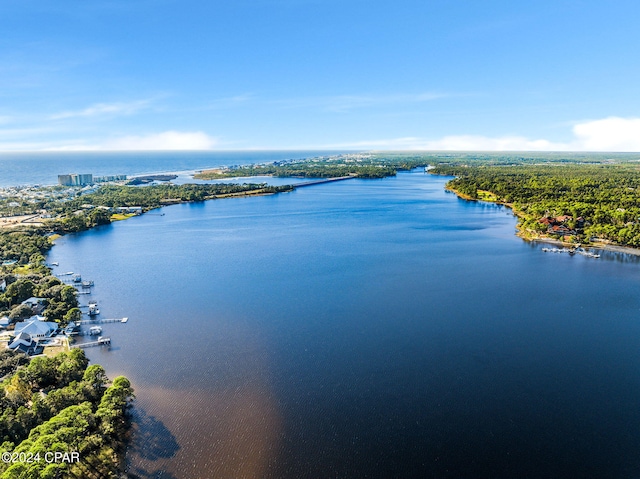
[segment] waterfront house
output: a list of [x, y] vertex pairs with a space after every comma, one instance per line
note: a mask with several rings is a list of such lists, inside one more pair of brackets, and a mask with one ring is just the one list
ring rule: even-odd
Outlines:
[[36, 354], [42, 350], [42, 349], [34, 339], [27, 333], [20, 333], [8, 344], [8, 348], [12, 350], [24, 353], [29, 355]]
[[133, 213], [137, 215], [141, 214], [142, 212], [142, 207], [140, 206], [128, 206], [124, 207], [117, 207], [117, 210], [121, 213]]
[[552, 226], [549, 230], [550, 233], [560, 235], [566, 236], [567, 235], [571, 235], [575, 234], [575, 231], [571, 230], [567, 227], [563, 225], [554, 225], [556, 226]]
[[11, 323], [11, 319], [7, 316], [4, 316], [0, 318], [0, 330], [7, 329], [8, 327]]
[[43, 298], [31, 297], [20, 304], [30, 306], [34, 314], [38, 315], [43, 312], [45, 308], [47, 303], [47, 299]]
[[42, 321], [39, 316], [35, 316], [26, 320], [15, 323], [14, 335], [18, 335], [23, 332], [30, 335], [35, 340], [48, 338], [54, 335], [58, 329], [58, 323], [52, 322]]

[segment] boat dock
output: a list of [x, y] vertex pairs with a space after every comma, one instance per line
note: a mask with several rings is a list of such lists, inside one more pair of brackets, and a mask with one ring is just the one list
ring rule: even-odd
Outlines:
[[567, 253], [571, 255], [575, 255], [576, 253], [582, 255], [586, 257], [595, 258], [600, 258], [600, 255], [592, 252], [588, 251], [581, 247], [573, 248], [565, 248], [567, 247], [561, 249], [557, 248], [553, 248], [543, 247], [541, 251], [547, 253], [547, 252], [554, 253]]
[[82, 320], [81, 319], [80, 324], [90, 324], [92, 325], [110, 323], [127, 323], [129, 318], [127, 317], [123, 317], [125, 318], [111, 318], [107, 319], [89, 320]]
[[89, 342], [82, 343], [75, 345], [74, 345], [69, 348], [86, 348], [98, 346], [110, 346], [111, 344], [111, 339], [109, 338], [99, 338], [98, 340]]

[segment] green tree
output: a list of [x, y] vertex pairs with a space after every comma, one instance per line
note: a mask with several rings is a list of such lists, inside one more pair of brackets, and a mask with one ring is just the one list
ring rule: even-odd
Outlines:
[[67, 324], [70, 323], [74, 322], [79, 321], [82, 319], [82, 313], [80, 309], [78, 308], [72, 308], [65, 314], [63, 318], [63, 322]]
[[8, 286], [5, 292], [5, 297], [8, 299], [10, 304], [15, 304], [20, 303], [25, 300], [33, 296], [36, 286], [31, 280], [24, 280], [20, 279]]

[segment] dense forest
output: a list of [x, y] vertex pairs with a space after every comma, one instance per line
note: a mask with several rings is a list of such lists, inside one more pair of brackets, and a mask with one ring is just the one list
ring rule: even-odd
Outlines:
[[125, 377], [116, 377], [110, 385], [103, 367], [89, 364], [81, 348], [51, 357], [42, 356], [32, 359], [27, 365], [24, 356], [10, 352], [2, 352], [2, 364], [7, 363], [6, 374], [0, 385], [0, 441], [3, 460], [0, 464], [0, 479], [28, 478], [120, 478], [122, 458], [128, 425], [128, 408], [133, 396], [131, 385]]
[[[522, 164], [495, 166], [468, 164], [438, 164], [431, 172], [435, 174], [457, 176], [446, 185], [468, 199], [487, 199], [511, 205], [520, 218], [520, 226], [522, 230], [540, 234], [547, 233], [547, 226], [539, 221], [544, 217], [570, 216], [568, 227], [576, 232], [575, 241], [586, 242], [599, 239], [640, 248], [640, 166], [636, 163], [608, 164], [581, 164]], [[581, 217], [585, 220], [583, 225], [576, 224], [576, 220]]]
[[0, 257], [4, 260], [14, 260], [18, 261], [22, 264], [27, 264], [30, 258], [36, 255], [44, 255], [50, 249], [52, 245], [48, 238], [43, 235], [42, 232], [35, 228], [31, 228], [26, 231], [18, 231], [12, 230], [0, 231]]

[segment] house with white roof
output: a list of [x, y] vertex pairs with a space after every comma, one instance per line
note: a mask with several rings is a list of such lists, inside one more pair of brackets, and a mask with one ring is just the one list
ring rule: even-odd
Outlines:
[[14, 334], [17, 336], [21, 333], [25, 333], [32, 337], [31, 338], [36, 340], [48, 338], [54, 335], [58, 328], [58, 324], [54, 322], [41, 321], [37, 315], [28, 319], [15, 324]]
[[23, 332], [19, 334], [8, 344], [8, 348], [15, 351], [19, 351], [28, 354], [34, 354], [40, 352], [41, 348], [35, 340], [28, 334]]

